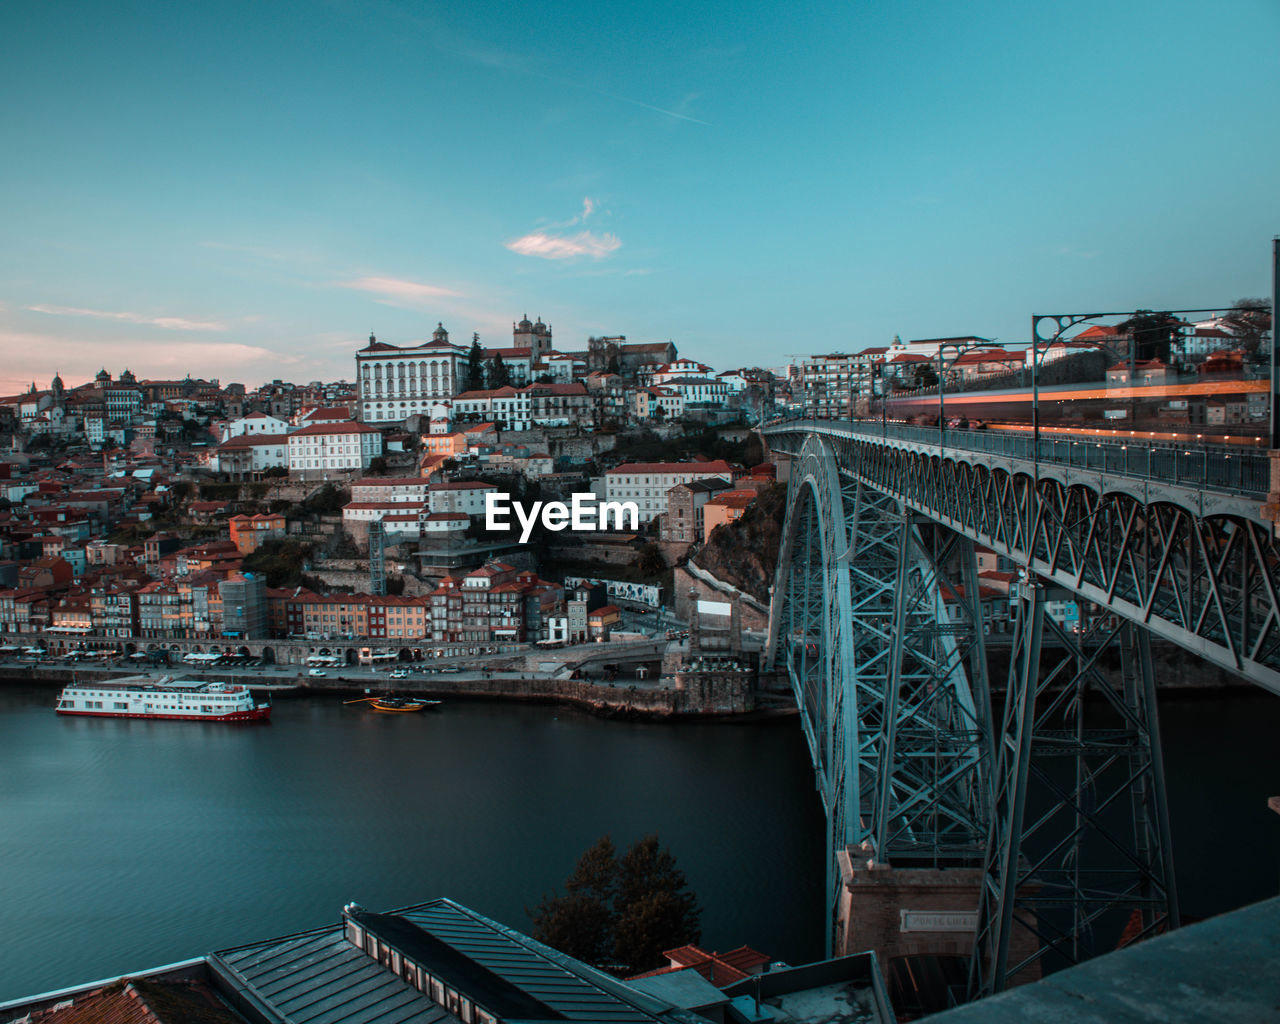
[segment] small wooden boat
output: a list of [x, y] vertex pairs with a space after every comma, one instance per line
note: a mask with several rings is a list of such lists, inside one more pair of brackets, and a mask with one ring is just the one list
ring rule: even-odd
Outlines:
[[414, 713], [438, 709], [443, 701], [399, 696], [373, 696], [345, 702], [346, 704], [367, 703], [372, 710], [388, 713]]

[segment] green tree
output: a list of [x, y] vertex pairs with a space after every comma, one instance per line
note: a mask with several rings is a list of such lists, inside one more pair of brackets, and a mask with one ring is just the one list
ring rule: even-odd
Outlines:
[[659, 575], [667, 568], [667, 564], [660, 548], [655, 543], [647, 543], [641, 550], [637, 562], [637, 569], [647, 577], [654, 577]]
[[605, 835], [583, 854], [566, 883], [566, 894], [545, 896], [536, 910], [530, 913], [534, 923], [534, 937], [580, 960], [596, 965], [607, 963], [612, 959], [613, 937], [613, 915], [612, 906], [617, 870], [614, 847], [609, 835]]
[[686, 880], [669, 851], [661, 848], [656, 833], [638, 841], [619, 859], [609, 836], [604, 836], [582, 855], [567, 882], [565, 896], [547, 895], [531, 913], [534, 937], [576, 958], [626, 974], [647, 970], [662, 965], [664, 950], [699, 941], [701, 936], [696, 896], [688, 891]]
[[1271, 304], [1269, 300], [1260, 298], [1243, 298], [1236, 301], [1231, 308], [1222, 318], [1228, 330], [1238, 338], [1243, 349], [1251, 353], [1258, 350], [1263, 334], [1271, 328]]
[[375, 456], [370, 462], [368, 469], [370, 474], [374, 476], [382, 476], [387, 472], [388, 464], [385, 456]]
[[465, 390], [483, 390], [485, 386], [485, 377], [484, 354], [479, 342], [479, 333], [473, 335], [473, 341], [468, 356], [465, 383]]
[[1148, 310], [1138, 310], [1133, 317], [1119, 325], [1119, 330], [1130, 336], [1134, 358], [1138, 361], [1156, 359], [1166, 363], [1170, 361], [1173, 345], [1185, 324], [1173, 314]]
[[922, 363], [917, 365], [914, 371], [914, 386], [917, 388], [925, 388], [936, 387], [938, 383], [938, 377], [936, 372], [930, 364], [926, 363]]
[[503, 359], [500, 352], [495, 352], [488, 368], [488, 388], [495, 389], [506, 387], [511, 383], [510, 372]]

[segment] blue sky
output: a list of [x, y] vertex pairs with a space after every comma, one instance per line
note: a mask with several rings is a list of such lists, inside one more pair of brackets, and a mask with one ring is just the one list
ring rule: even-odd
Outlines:
[[506, 345], [512, 321], [527, 312], [552, 324], [559, 349], [583, 348], [590, 333], [665, 341], [718, 367], [782, 364], [790, 353], [858, 349], [892, 339], [973, 333], [1023, 343], [1032, 312], [1213, 306], [1270, 292], [1270, 238], [1280, 230], [1280, 3], [1270, 0], [1074, 3], [642, 3], [442, 4], [404, 0], [182, 3], [11, 3], [0, 17], [0, 346], [0, 391], [61, 372], [70, 383], [128, 366], [141, 376], [197, 374], [242, 381], [351, 377], [354, 351], [371, 330], [394, 344], [424, 339], [440, 320], [456, 339]]

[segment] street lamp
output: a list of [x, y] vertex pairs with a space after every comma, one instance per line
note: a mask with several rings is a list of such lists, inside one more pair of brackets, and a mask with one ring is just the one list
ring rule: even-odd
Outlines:
[[952, 365], [966, 352], [992, 347], [995, 338], [976, 342], [970, 342], [962, 344], [957, 342], [945, 342], [939, 345], [938, 354], [938, 382], [940, 446], [945, 446], [945, 399], [944, 395], [946, 362], [944, 354], [947, 350], [954, 350]]

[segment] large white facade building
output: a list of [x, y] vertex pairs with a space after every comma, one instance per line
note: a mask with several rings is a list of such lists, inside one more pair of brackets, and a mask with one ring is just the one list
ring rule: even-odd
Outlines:
[[467, 348], [449, 343], [447, 331], [439, 324], [430, 341], [417, 346], [401, 347], [378, 341], [371, 335], [367, 346], [356, 353], [356, 367], [360, 418], [364, 423], [379, 424], [403, 423], [409, 416], [429, 414], [433, 405], [444, 399], [450, 399], [459, 391], [467, 356]]
[[288, 435], [289, 470], [292, 476], [315, 478], [332, 471], [343, 471], [368, 469], [372, 459], [382, 454], [382, 435], [375, 427], [353, 422], [332, 424], [317, 424], [300, 429]]

